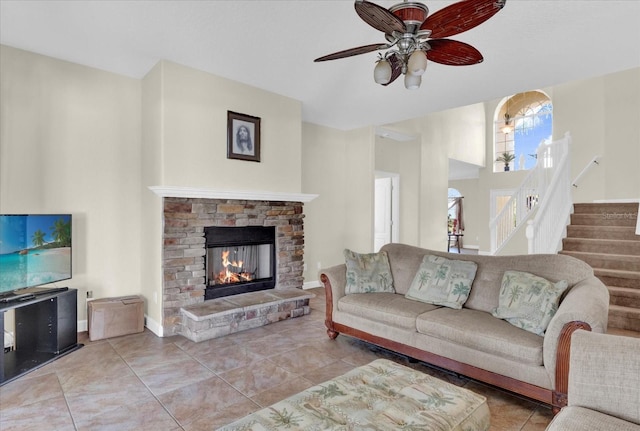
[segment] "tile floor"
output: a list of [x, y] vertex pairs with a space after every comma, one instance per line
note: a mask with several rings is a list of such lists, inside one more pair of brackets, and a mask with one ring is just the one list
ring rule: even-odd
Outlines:
[[312, 310], [310, 315], [195, 344], [181, 336], [160, 338], [149, 332], [93, 342], [88, 341], [86, 333], [79, 335], [85, 347], [0, 388], [0, 431], [19, 430], [154, 430], [212, 430], [309, 387], [337, 376], [379, 357], [384, 357], [437, 376], [486, 396], [491, 410], [493, 431], [521, 430], [525, 431], [544, 430], [552, 416], [550, 409], [545, 406], [481, 384], [427, 367], [423, 364], [409, 364], [405, 358], [342, 335], [332, 342], [326, 335], [324, 325], [324, 291], [318, 288], [311, 291], [318, 296], [310, 301]]

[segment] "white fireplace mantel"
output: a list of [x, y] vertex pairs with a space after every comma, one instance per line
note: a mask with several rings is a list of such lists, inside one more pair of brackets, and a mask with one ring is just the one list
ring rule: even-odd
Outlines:
[[148, 188], [160, 197], [194, 198], [211, 199], [253, 200], [274, 201], [297, 202], [308, 203], [319, 196], [316, 194], [289, 193], [264, 191], [217, 190], [213, 189], [187, 187], [169, 186], [149, 186]]

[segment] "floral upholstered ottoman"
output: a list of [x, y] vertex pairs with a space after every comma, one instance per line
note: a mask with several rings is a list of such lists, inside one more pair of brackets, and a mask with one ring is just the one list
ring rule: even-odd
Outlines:
[[359, 367], [341, 376], [313, 387], [256, 412], [222, 428], [217, 431], [320, 430], [373, 430], [378, 431], [389, 430], [480, 431], [489, 429], [490, 423], [489, 409], [485, 398], [472, 392], [385, 359], [378, 359], [364, 366]]

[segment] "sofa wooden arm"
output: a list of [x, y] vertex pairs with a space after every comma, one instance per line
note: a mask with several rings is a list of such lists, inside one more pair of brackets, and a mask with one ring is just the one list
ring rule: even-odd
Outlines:
[[320, 279], [323, 284], [325, 288], [326, 307], [325, 318], [325, 325], [327, 328], [327, 333], [331, 339], [335, 339], [339, 334], [333, 330], [333, 322], [332, 318], [333, 312], [333, 298], [331, 284], [330, 280], [326, 274], [323, 273], [320, 275]]
[[579, 321], [567, 322], [563, 327], [559, 337], [556, 357], [555, 390], [553, 394], [553, 403], [552, 405], [554, 414], [558, 412], [563, 407], [567, 405], [568, 381], [570, 362], [570, 358], [571, 336], [576, 330], [581, 329], [591, 331], [591, 327], [588, 323]]

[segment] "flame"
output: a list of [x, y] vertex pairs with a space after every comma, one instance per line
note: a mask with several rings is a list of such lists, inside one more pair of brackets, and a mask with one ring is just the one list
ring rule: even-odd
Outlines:
[[[234, 283], [244, 281], [248, 281], [252, 280], [251, 274], [243, 271], [243, 261], [230, 261], [229, 258], [230, 251], [222, 251], [222, 266], [225, 268], [221, 271], [220, 271], [216, 280], [217, 284], [221, 284]], [[232, 268], [237, 269], [237, 272], [230, 269]]]

